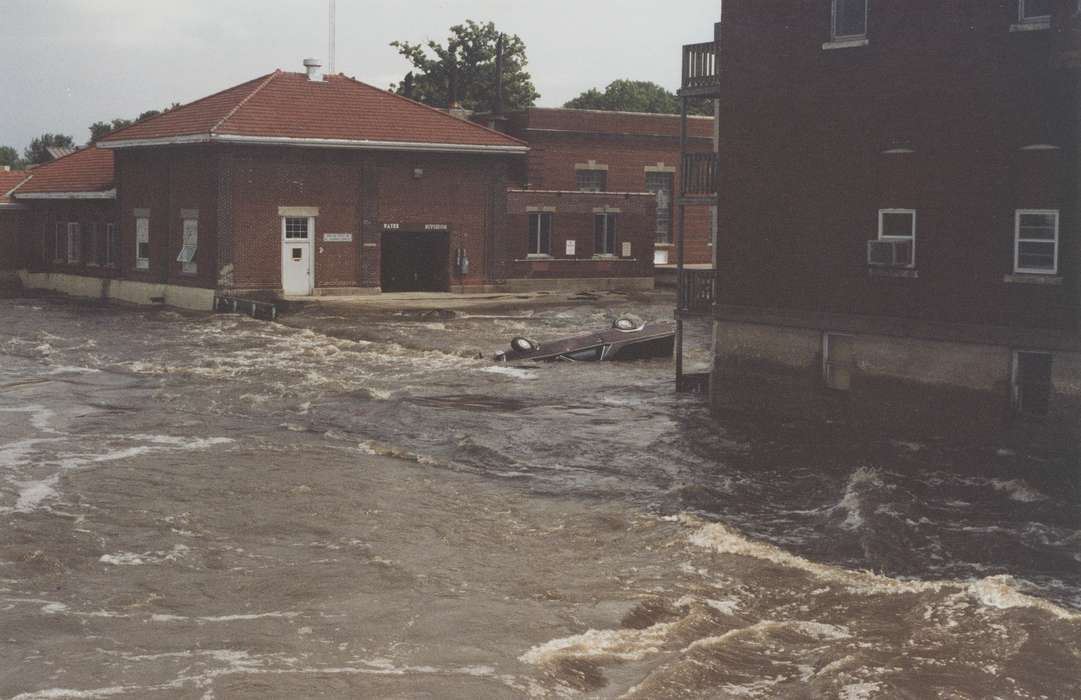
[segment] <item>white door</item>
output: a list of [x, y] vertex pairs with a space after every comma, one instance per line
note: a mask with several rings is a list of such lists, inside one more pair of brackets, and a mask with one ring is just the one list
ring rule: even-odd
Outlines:
[[314, 238], [314, 217], [283, 217], [282, 222], [282, 287], [285, 295], [306, 296], [311, 294], [314, 288], [313, 242]]

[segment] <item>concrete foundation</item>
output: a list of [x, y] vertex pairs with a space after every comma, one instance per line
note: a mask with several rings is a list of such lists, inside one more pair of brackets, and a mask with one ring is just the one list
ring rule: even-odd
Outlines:
[[212, 289], [140, 282], [57, 273], [34, 273], [23, 270], [19, 272], [19, 279], [25, 288], [55, 291], [74, 296], [107, 300], [113, 300], [142, 305], [165, 305], [179, 308], [202, 311], [213, 311], [215, 293]]
[[[653, 277], [611, 277], [609, 278], [534, 278], [508, 279], [498, 284], [485, 286], [483, 292], [535, 292], [542, 291], [565, 292], [590, 291], [645, 290], [655, 289], [655, 281]], [[469, 286], [462, 290], [467, 293], [473, 290]]]
[[710, 392], [711, 405], [720, 411], [730, 409], [845, 423], [857, 429], [880, 430], [895, 435], [1075, 450], [1081, 443], [1081, 352], [1053, 351], [1052, 392], [1048, 415], [1039, 419], [1019, 418], [1013, 409], [1011, 385], [1014, 349], [1006, 346], [867, 334], [844, 333], [851, 356], [845, 367], [851, 378], [846, 391], [828, 387], [826, 377], [826, 346], [823, 329], [774, 326], [719, 320], [715, 322], [715, 355]]

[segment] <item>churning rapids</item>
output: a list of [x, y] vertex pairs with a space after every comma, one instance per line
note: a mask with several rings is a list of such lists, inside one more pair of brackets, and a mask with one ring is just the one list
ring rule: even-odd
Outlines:
[[304, 307], [274, 325], [243, 318], [109, 307], [44, 297], [0, 298], [0, 696], [7, 698], [490, 698], [545, 697], [707, 698], [1081, 698], [1081, 516], [1072, 487], [1036, 458], [848, 435], [839, 429], [712, 419], [699, 399], [673, 395], [669, 362], [503, 367], [484, 359], [515, 335], [549, 337], [606, 324], [622, 311], [669, 318], [671, 301], [658, 294], [630, 300], [610, 295], [577, 303], [431, 315], [358, 313], [345, 302]]

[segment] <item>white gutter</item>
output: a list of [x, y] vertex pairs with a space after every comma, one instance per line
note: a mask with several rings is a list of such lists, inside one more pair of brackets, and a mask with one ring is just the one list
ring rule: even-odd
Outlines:
[[523, 154], [529, 151], [529, 146], [458, 145], [454, 144], [316, 138], [270, 137], [249, 136], [225, 134], [203, 134], [197, 135], [148, 139], [138, 139], [123, 141], [99, 142], [98, 147], [111, 149], [204, 143], [224, 143], [242, 145], [277, 145], [316, 148], [339, 148], [369, 150], [487, 154]]
[[98, 192], [71, 192], [67, 193], [61, 192], [51, 193], [15, 193], [13, 197], [20, 200], [62, 200], [66, 199], [83, 200], [111, 200], [116, 199], [116, 189]]

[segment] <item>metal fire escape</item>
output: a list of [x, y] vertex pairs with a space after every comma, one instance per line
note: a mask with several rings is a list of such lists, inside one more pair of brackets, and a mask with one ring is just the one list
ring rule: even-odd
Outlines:
[[[701, 377], [684, 373], [684, 340], [685, 322], [689, 319], [707, 316], [712, 313], [715, 295], [715, 269], [701, 270], [687, 269], [685, 232], [687, 207], [705, 206], [712, 207], [718, 204], [719, 158], [715, 132], [713, 152], [692, 152], [689, 148], [688, 119], [690, 101], [715, 100], [720, 99], [720, 46], [721, 24], [716, 23], [713, 41], [683, 46], [682, 81], [679, 93], [681, 108], [681, 174], [677, 213], [676, 240], [677, 271], [676, 346], [675, 350], [677, 391], [698, 391], [704, 384]], [[714, 240], [714, 263], [716, 263], [717, 247]]]

